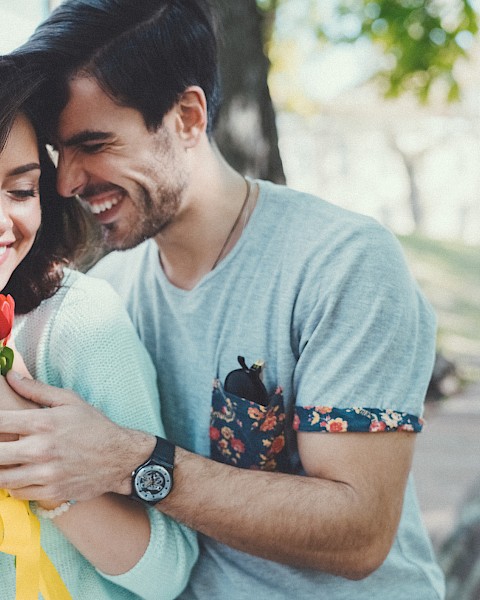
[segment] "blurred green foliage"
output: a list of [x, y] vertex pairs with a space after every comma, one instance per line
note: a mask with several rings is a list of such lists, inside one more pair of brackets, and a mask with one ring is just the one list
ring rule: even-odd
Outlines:
[[478, 300], [480, 296], [480, 247], [466, 245], [457, 241], [440, 241], [417, 235], [399, 236], [414, 275], [428, 299], [432, 304], [438, 316], [438, 346], [440, 351], [458, 365], [465, 379], [473, 381], [480, 381], [480, 308]]
[[[479, 16], [469, 0], [304, 0], [305, 9], [318, 17], [311, 22], [319, 38], [327, 43], [353, 43], [363, 38], [382, 48], [385, 63], [377, 75], [383, 86], [386, 96], [397, 96], [406, 91], [412, 91], [423, 101], [428, 100], [433, 85], [441, 82], [445, 86], [447, 99], [451, 101], [459, 99], [460, 93], [459, 85], [453, 68], [459, 58], [468, 56], [468, 51], [479, 29]], [[258, 7], [267, 14], [269, 22], [280, 4], [299, 0], [257, 0]]]
[[[423, 101], [427, 100], [433, 83], [441, 79], [447, 84], [447, 95], [449, 100], [456, 100], [459, 96], [459, 87], [454, 75], [453, 68], [458, 58], [466, 56], [473, 35], [478, 32], [478, 16], [467, 0], [451, 0], [444, 2], [437, 0], [340, 0], [338, 4], [338, 13], [344, 16], [353, 14], [362, 22], [359, 34], [369, 38], [375, 43], [380, 44], [390, 60], [389, 66], [380, 75], [385, 82], [387, 95], [396, 96], [407, 90], [414, 90]], [[348, 40], [348, 36], [344, 36], [343, 41]]]

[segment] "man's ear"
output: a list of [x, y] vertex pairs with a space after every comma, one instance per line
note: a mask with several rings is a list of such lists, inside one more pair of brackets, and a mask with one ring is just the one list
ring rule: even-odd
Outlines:
[[177, 132], [186, 145], [186, 147], [192, 147], [196, 145], [201, 135], [206, 131], [207, 125], [207, 104], [204, 92], [199, 86], [189, 86], [181, 95], [176, 104], [176, 122]]

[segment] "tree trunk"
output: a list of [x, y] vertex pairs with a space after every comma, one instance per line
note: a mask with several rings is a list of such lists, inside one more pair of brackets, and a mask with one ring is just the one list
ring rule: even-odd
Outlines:
[[223, 101], [215, 134], [215, 138], [220, 150], [230, 164], [242, 173], [280, 183], [286, 183], [278, 147], [278, 139], [274, 111], [267, 83], [269, 62], [264, 52], [263, 36], [264, 18], [257, 8], [255, 0], [215, 0], [214, 4], [219, 11], [221, 24], [220, 61], [220, 71]]

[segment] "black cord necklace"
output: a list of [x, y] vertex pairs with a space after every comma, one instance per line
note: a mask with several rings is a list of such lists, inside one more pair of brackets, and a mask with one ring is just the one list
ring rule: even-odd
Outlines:
[[245, 181], [247, 186], [247, 190], [245, 198], [242, 204], [241, 208], [225, 241], [211, 269], [213, 271], [216, 267], [222, 258], [224, 252], [227, 246], [231, 239], [233, 234], [236, 229], [242, 215], [247, 205], [250, 196], [251, 186], [249, 180], [245, 178]]

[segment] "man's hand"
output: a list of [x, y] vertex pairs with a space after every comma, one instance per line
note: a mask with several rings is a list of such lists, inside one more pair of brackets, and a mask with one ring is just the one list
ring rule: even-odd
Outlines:
[[[29, 408], [33, 408], [37, 405], [27, 400], [26, 400], [13, 391], [5, 379], [6, 378], [0, 376], [0, 410], [21, 410]], [[4, 433], [0, 432], [0, 442], [19, 440], [17, 434]]]
[[127, 494], [131, 491], [130, 475], [133, 470], [150, 456], [155, 444], [154, 436], [118, 426], [71, 391], [55, 388], [27, 378], [20, 378], [14, 373], [9, 373], [7, 379], [14, 391], [22, 397], [48, 409], [20, 410], [0, 410], [0, 433], [20, 436], [18, 440], [0, 442], [0, 466], [9, 467], [0, 469], [0, 488], [8, 489], [13, 497], [36, 500], [47, 500], [59, 503], [67, 499], [87, 500], [107, 492]]

